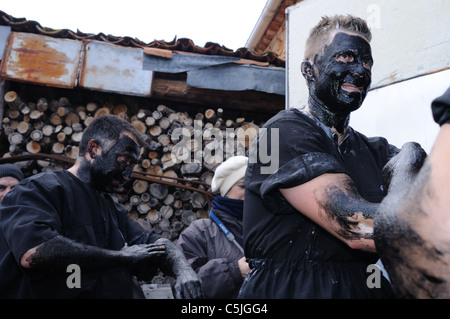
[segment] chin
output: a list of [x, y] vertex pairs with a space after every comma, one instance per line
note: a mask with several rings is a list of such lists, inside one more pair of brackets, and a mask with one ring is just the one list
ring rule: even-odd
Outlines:
[[343, 108], [350, 112], [352, 112], [360, 108], [364, 100], [365, 97], [366, 96], [360, 93], [353, 93], [351, 94], [343, 94], [339, 97], [338, 104], [342, 106], [340, 107]]

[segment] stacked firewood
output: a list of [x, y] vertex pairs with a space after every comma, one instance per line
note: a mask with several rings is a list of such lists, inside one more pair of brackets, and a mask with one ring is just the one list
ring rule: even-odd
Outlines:
[[[9, 148], [6, 153], [0, 154], [3, 158], [26, 154], [53, 154], [74, 160], [78, 157], [79, 144], [84, 130], [94, 118], [107, 114], [114, 114], [130, 122], [145, 138], [146, 144], [138, 164], [135, 168], [131, 187], [112, 195], [114, 199], [123, 204], [128, 210], [131, 217], [137, 220], [145, 227], [152, 227], [155, 231], [172, 240], [176, 240], [180, 232], [195, 219], [207, 217], [210, 203], [213, 196], [210, 192], [210, 185], [215, 167], [228, 157], [236, 154], [247, 155], [249, 146], [260, 127], [244, 118], [224, 119], [224, 109], [210, 109], [194, 115], [174, 110], [162, 104], [153, 109], [143, 108], [133, 112], [124, 104], [90, 102], [85, 105], [73, 105], [68, 98], [50, 99], [41, 96], [34, 101], [23, 101], [15, 91], [9, 91], [4, 96], [5, 105], [2, 123], [3, 132], [7, 137]], [[38, 159], [17, 162], [27, 176], [50, 170], [66, 168], [68, 162]]]

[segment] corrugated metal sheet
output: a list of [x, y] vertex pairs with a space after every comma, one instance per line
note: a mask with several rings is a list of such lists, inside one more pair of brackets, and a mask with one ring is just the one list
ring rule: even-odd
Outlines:
[[143, 67], [144, 54], [142, 49], [117, 46], [112, 44], [96, 41], [94, 41], [86, 44], [85, 53], [85, 58], [82, 66], [80, 80], [80, 86], [91, 89], [114, 92], [124, 94], [143, 96], [150, 96], [153, 78], [153, 72], [149, 70], [144, 70]]
[[160, 72], [175, 73], [186, 72], [191, 70], [203, 68], [212, 66], [217, 65], [225, 64], [234, 62], [239, 60], [239, 57], [214, 56], [210, 56], [191, 54], [187, 54], [173, 53], [171, 58], [164, 58], [156, 56], [146, 55], [144, 57], [144, 69]]
[[269, 67], [271, 68], [248, 65], [239, 65], [231, 63], [229, 64], [219, 65], [191, 70], [187, 72], [187, 85], [198, 88], [222, 90], [240, 91], [247, 90], [253, 90], [284, 95], [285, 93], [285, 71], [283, 68]]
[[12, 32], [9, 44], [6, 49], [5, 57], [1, 69], [1, 77], [7, 79], [12, 80], [25, 81], [52, 86], [68, 88], [72, 88], [76, 86], [77, 80], [78, 67], [82, 50], [82, 42], [73, 40], [64, 39], [60, 39], [32, 34]]
[[79, 31], [75, 32], [68, 29], [55, 30], [41, 26], [38, 22], [21, 18], [16, 18], [0, 10], [0, 25], [10, 26], [13, 32], [23, 32], [32, 33], [49, 36], [56, 38], [75, 39], [73, 40], [88, 41], [93, 40], [112, 43], [121, 46], [143, 48], [157, 48], [167, 50], [195, 53], [205, 55], [210, 55], [231, 56], [261, 62], [267, 62], [274, 66], [285, 67], [285, 61], [279, 58], [278, 55], [272, 52], [267, 52], [263, 54], [259, 54], [247, 48], [241, 48], [235, 51], [213, 42], [208, 42], [202, 47], [195, 45], [191, 39], [184, 38], [176, 39], [169, 42], [160, 40], [156, 40], [150, 43], [146, 43], [133, 37], [118, 37], [110, 35], [105, 35], [104, 33], [94, 34], [84, 33]]
[[153, 71], [143, 69], [144, 49], [124, 47], [97, 41], [81, 41], [55, 38], [33, 34], [12, 32], [10, 39], [5, 48], [5, 57], [0, 70], [0, 74], [3, 79], [30, 82], [43, 85], [67, 88], [73, 88], [77, 86], [92, 89], [122, 94], [142, 96], [150, 96], [153, 77]]

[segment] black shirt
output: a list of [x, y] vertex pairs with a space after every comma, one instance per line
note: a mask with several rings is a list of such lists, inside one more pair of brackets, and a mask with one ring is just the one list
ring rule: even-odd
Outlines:
[[160, 237], [145, 230], [135, 221], [128, 217], [128, 213], [122, 205], [115, 203], [109, 195], [99, 192], [67, 171], [61, 170], [36, 175], [24, 180], [5, 196], [0, 207], [0, 296], [8, 298], [78, 298], [88, 297], [101, 298], [132, 298], [134, 285], [133, 278], [127, 269], [118, 268], [102, 271], [84, 272], [81, 268], [81, 288], [68, 288], [66, 281], [70, 273], [57, 274], [59, 273], [46, 274], [30, 269], [25, 269], [20, 266], [20, 258], [28, 250], [58, 235], [63, 236], [81, 243], [112, 250], [120, 250], [126, 243], [129, 245], [153, 242]]
[[[305, 112], [295, 109], [287, 111], [282, 111], [267, 122], [260, 133], [250, 152], [249, 164], [245, 178], [246, 191], [244, 205], [244, 246], [246, 258], [255, 260], [269, 260], [273, 267], [280, 261], [279, 265], [301, 265], [305, 262], [317, 264], [323, 262], [334, 262], [333, 270], [339, 268], [338, 263], [359, 262], [366, 264], [377, 262], [377, 255], [352, 249], [293, 208], [279, 192], [279, 188], [290, 188], [307, 182], [325, 173], [345, 173], [351, 177], [360, 195], [369, 202], [379, 203], [385, 194], [383, 187], [382, 168], [399, 150], [380, 137], [369, 138], [349, 127], [345, 139], [339, 145], [331, 130], [318, 120]], [[316, 297], [331, 296], [326, 290], [331, 288], [324, 286], [312, 288], [317, 291], [302, 296]], [[302, 276], [307, 277], [308, 267], [300, 266], [296, 271], [305, 272]], [[277, 296], [290, 297], [289, 293], [283, 296], [282, 287], [278, 285]], [[340, 280], [337, 269], [329, 280]], [[362, 266], [359, 275], [365, 274], [366, 268]], [[262, 294], [257, 297], [271, 298], [274, 296]], [[243, 296], [250, 298], [256, 296], [251, 294]], [[297, 283], [302, 288], [302, 282]]]

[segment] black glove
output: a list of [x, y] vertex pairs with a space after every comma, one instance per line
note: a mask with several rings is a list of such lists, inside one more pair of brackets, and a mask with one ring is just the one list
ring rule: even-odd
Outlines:
[[175, 299], [203, 299], [204, 297], [200, 279], [197, 273], [191, 267], [186, 259], [182, 250], [177, 246], [165, 238], [160, 238], [154, 243], [164, 244], [166, 248], [166, 262], [161, 264], [162, 270], [167, 274], [173, 274], [176, 278], [175, 284], [172, 288]]
[[432, 114], [435, 121], [437, 123], [441, 126], [446, 123], [450, 123], [450, 88], [448, 88], [446, 92], [441, 96], [432, 101], [431, 107], [432, 109]]

